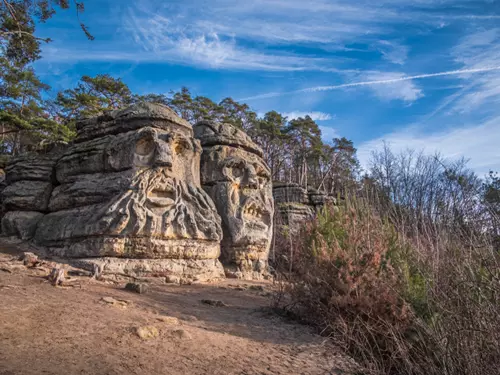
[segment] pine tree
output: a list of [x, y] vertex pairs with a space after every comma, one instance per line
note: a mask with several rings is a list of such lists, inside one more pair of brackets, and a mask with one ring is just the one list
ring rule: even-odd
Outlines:
[[99, 114], [106, 110], [118, 109], [130, 104], [136, 100], [127, 85], [118, 78], [114, 78], [106, 74], [93, 77], [87, 76], [83, 76], [74, 89], [68, 89], [58, 93], [57, 97], [54, 103], [56, 114], [63, 123], [73, 126], [76, 119], [84, 117], [94, 116]]

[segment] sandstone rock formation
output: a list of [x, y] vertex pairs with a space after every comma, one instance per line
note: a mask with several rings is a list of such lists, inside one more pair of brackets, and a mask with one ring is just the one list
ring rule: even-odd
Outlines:
[[305, 189], [295, 184], [275, 184], [273, 187], [273, 195], [277, 212], [276, 222], [280, 225], [285, 225], [291, 229], [292, 231], [300, 227], [300, 224], [308, 218], [313, 216], [314, 210], [309, 204], [309, 198]]
[[280, 225], [286, 225], [292, 231], [297, 230], [304, 221], [311, 217], [321, 209], [326, 203], [336, 204], [335, 197], [313, 189], [307, 190], [299, 185], [291, 183], [278, 183], [273, 186], [273, 195], [278, 215], [276, 219]]
[[32, 238], [36, 244], [48, 248], [53, 255], [71, 258], [90, 258], [108, 271], [136, 275], [163, 274], [177, 280], [208, 280], [223, 276], [223, 270], [218, 260], [222, 235], [220, 218], [212, 201], [201, 187], [199, 169], [201, 148], [198, 140], [194, 139], [191, 125], [165, 106], [141, 103], [122, 110], [110, 111], [99, 117], [84, 120], [77, 123], [77, 139], [57, 160], [53, 158], [30, 160], [16, 159], [7, 169], [7, 188], [2, 192], [4, 208], [8, 211], [2, 221], [3, 234]]
[[30, 239], [34, 236], [38, 223], [47, 211], [53, 187], [54, 178], [55, 178], [53, 169], [57, 160], [58, 153], [45, 155], [31, 154], [22, 155], [12, 159], [6, 168], [5, 182], [7, 186], [3, 190], [1, 194], [2, 198], [2, 208], [5, 213], [2, 218], [1, 224], [2, 230], [2, 234], [9, 236], [15, 236], [25, 240]]
[[203, 187], [214, 201], [218, 212], [222, 219], [223, 237], [221, 244], [221, 260], [224, 265], [227, 276], [251, 279], [257, 279], [267, 274], [269, 251], [272, 237], [274, 206], [272, 194], [272, 186], [269, 169], [262, 157], [262, 151], [250, 138], [246, 133], [229, 124], [221, 124], [205, 121], [201, 121], [194, 126], [195, 137], [199, 139], [203, 148], [201, 163], [201, 182]]

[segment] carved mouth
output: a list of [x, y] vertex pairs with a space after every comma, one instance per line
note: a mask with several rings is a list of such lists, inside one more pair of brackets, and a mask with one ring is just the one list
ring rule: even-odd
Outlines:
[[175, 198], [174, 193], [173, 191], [153, 190], [148, 194], [148, 201], [155, 206], [160, 207], [167, 207], [173, 205], [175, 202]]
[[156, 207], [167, 207], [172, 206], [175, 202], [175, 189], [172, 181], [164, 181], [158, 184], [155, 188], [148, 192], [148, 196], [147, 199], [150, 204]]
[[266, 212], [264, 209], [254, 202], [249, 203], [251, 204], [246, 205], [243, 209], [243, 216], [246, 218], [261, 219], [265, 213]]
[[252, 230], [264, 232], [268, 231], [270, 220], [270, 215], [269, 211], [258, 202], [254, 201], [251, 201], [243, 207], [242, 212], [242, 217], [245, 223], [245, 227]]

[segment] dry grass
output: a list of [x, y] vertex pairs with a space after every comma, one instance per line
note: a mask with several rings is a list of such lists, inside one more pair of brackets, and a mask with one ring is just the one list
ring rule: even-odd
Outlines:
[[498, 255], [489, 244], [487, 236], [473, 236], [467, 230], [468, 240], [464, 241], [465, 232], [460, 235], [454, 230], [435, 232], [425, 229], [426, 236], [403, 236], [397, 224], [381, 218], [371, 206], [353, 199], [338, 209], [328, 207], [298, 233], [287, 233], [277, 236], [275, 262], [283, 292], [278, 294], [275, 301], [278, 307], [299, 318], [318, 327], [322, 333], [329, 336], [365, 367], [367, 373], [394, 374], [492, 374], [497, 372], [500, 362], [500, 319], [498, 314], [500, 293]]

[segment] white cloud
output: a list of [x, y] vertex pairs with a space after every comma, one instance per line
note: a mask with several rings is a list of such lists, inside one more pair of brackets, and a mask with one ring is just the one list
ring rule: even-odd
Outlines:
[[175, 43], [169, 42], [157, 50], [127, 51], [108, 49], [103, 50], [97, 48], [90, 50], [73, 48], [69, 49], [50, 46], [43, 48], [43, 62], [62, 63], [85, 61], [126, 62], [175, 63], [185, 65], [192, 65], [206, 68], [221, 69], [276, 71], [293, 71], [320, 70], [319, 65], [325, 61], [319, 58], [303, 58], [286, 54], [276, 55], [268, 55], [251, 50], [241, 50], [230, 41], [221, 40], [218, 35], [200, 35], [195, 37], [178, 39]]
[[[144, 50], [139, 54], [138, 58], [174, 62], [211, 68], [245, 69], [256, 70], [287, 71], [308, 70], [320, 70], [322, 66], [326, 64], [326, 60], [322, 58], [308, 57], [282, 52], [269, 52], [265, 50], [247, 47], [238, 44], [234, 36], [226, 34], [212, 25], [205, 24], [204, 27], [197, 27], [204, 22], [196, 22], [192, 25], [181, 25], [185, 20], [174, 17], [169, 18], [159, 14], [155, 14], [148, 10], [135, 10], [130, 10], [126, 23], [136, 43]], [[332, 63], [331, 59], [327, 62]]]
[[321, 131], [321, 135], [323, 142], [327, 143], [331, 143], [334, 138], [338, 138], [340, 136], [339, 135], [335, 129], [331, 127], [327, 126], [319, 126], [319, 127]]
[[[461, 63], [466, 69], [475, 69], [490, 66], [500, 66], [500, 28], [494, 28], [487, 30], [483, 29], [468, 35], [461, 40], [451, 51], [452, 56], [457, 63]], [[470, 84], [468, 90], [464, 90], [462, 94], [455, 102], [451, 112], [465, 113], [476, 112], [482, 109], [490, 110], [494, 107], [497, 107], [500, 100], [500, 71], [496, 70], [483, 75], [475, 77], [463, 77], [469, 78]]]
[[380, 72], [376, 73], [370, 73], [365, 75], [364, 78], [369, 81], [392, 81], [392, 84], [380, 85], [372, 85], [368, 86], [375, 94], [378, 97], [383, 100], [401, 100], [407, 102], [413, 102], [424, 96], [422, 90], [416, 86], [412, 80], [400, 80], [405, 77], [402, 73], [386, 72]]
[[281, 114], [284, 116], [288, 118], [288, 120], [296, 119], [300, 117], [303, 118], [308, 115], [312, 120], [317, 121], [321, 121], [330, 120], [334, 118], [335, 117], [330, 114], [322, 112], [315, 111], [307, 112], [294, 111], [292, 112], [288, 112]]
[[500, 154], [497, 147], [500, 143], [500, 115], [478, 125], [456, 128], [445, 131], [429, 134], [422, 134], [414, 127], [409, 128], [391, 133], [379, 138], [360, 144], [358, 148], [358, 156], [364, 168], [368, 166], [372, 151], [379, 149], [383, 146], [385, 140], [393, 151], [402, 151], [408, 148], [419, 150], [423, 149], [427, 153], [432, 154], [439, 151], [443, 156], [450, 158], [457, 159], [461, 157], [470, 158], [469, 166], [481, 176], [485, 175], [490, 170], [495, 170], [500, 171]]
[[[444, 0], [437, 2], [420, 0], [417, 6], [410, 0], [382, 0], [375, 3], [370, 0], [352, 2], [345, 0], [312, 0], [305, 2], [301, 0], [255, 0], [251, 1], [235, 0], [214, 0], [209, 2], [198, 0], [171, 0], [167, 2], [156, 0], [154, 4], [142, 1], [130, 7], [124, 17], [126, 34], [131, 35], [137, 46], [157, 55], [157, 59], [213, 68], [267, 70], [338, 70], [339, 58], [321, 59], [309, 56], [295, 50], [285, 55], [280, 47], [271, 50], [270, 46], [305, 44], [318, 45], [326, 50], [341, 49], [350, 43], [377, 43], [384, 59], [401, 66], [407, 60], [408, 48], [400, 42], [384, 40], [404, 21], [406, 26], [420, 28], [423, 24], [437, 28], [435, 16], [445, 17], [447, 13], [441, 12], [443, 4], [453, 0]], [[425, 13], [425, 9], [434, 11]]]
[[394, 64], [403, 65], [406, 61], [408, 57], [409, 48], [408, 47], [397, 42], [381, 40], [377, 44], [377, 48], [381, 53], [384, 59], [388, 60]]

